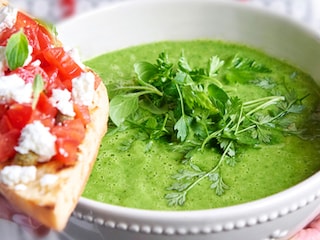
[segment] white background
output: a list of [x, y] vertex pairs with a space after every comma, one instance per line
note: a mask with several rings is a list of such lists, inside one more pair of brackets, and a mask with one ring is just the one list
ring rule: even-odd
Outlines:
[[[235, 1], [240, 1], [249, 4], [257, 5], [258, 6], [271, 9], [275, 11], [279, 12], [299, 20], [315, 29], [320, 33], [320, 0], [232, 0]], [[61, 4], [58, 3], [62, 0], [10, 0], [9, 2], [13, 5], [17, 7], [21, 8], [38, 17], [52, 22], [57, 22], [63, 20], [62, 13]], [[75, 10], [75, 14], [79, 14], [84, 12], [89, 11], [94, 8], [119, 1], [126, 1], [124, 0], [76, 0], [74, 8]]]

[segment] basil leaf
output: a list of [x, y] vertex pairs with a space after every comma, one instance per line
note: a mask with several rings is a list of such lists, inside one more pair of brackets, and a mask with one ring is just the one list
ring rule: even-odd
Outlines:
[[157, 75], [158, 71], [156, 67], [152, 64], [148, 62], [141, 62], [134, 64], [134, 69], [138, 77], [138, 79], [144, 82], [149, 82]]
[[42, 78], [41, 75], [37, 74], [35, 77], [34, 81], [33, 82], [32, 89], [33, 87], [33, 98], [32, 107], [34, 110], [38, 102], [40, 94], [44, 89], [44, 83]]
[[118, 95], [111, 99], [110, 104], [110, 117], [113, 122], [116, 126], [118, 126], [123, 122], [124, 122], [127, 117], [138, 109], [138, 96], [134, 94], [130, 94], [126, 95]]
[[18, 33], [12, 34], [8, 41], [5, 51], [6, 56], [8, 64], [10, 70], [14, 70], [18, 68], [23, 66], [25, 62], [28, 57], [28, 40], [24, 33], [20, 30]]

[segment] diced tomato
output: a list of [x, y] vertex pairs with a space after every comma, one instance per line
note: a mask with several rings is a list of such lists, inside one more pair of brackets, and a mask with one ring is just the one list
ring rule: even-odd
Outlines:
[[19, 29], [23, 28], [27, 26], [36, 26], [37, 24], [35, 20], [31, 17], [27, 15], [26, 14], [19, 11], [18, 11], [17, 15], [17, 19], [15, 25], [16, 28]]
[[13, 130], [13, 127], [9, 120], [8, 116], [7, 115], [3, 115], [1, 119], [0, 120], [0, 134], [5, 133], [11, 130], [12, 128]]
[[8, 105], [4, 104], [0, 104], [0, 117], [4, 115], [8, 108]]
[[71, 140], [75, 142], [79, 145], [83, 140], [85, 136], [85, 128], [80, 119], [75, 119], [73, 120], [65, 120], [62, 125], [57, 125], [53, 127], [51, 131], [53, 135], [54, 135], [59, 139], [67, 139]]
[[38, 101], [36, 107], [36, 109], [45, 115], [49, 117], [54, 118], [57, 114], [58, 110], [50, 103], [49, 99], [43, 91], [42, 93], [40, 93]]
[[20, 130], [30, 121], [32, 114], [32, 107], [29, 105], [15, 103], [11, 105], [7, 111], [6, 114], [8, 117], [10, 123], [13, 127], [14, 128]]
[[1, 46], [5, 46], [7, 44], [7, 40], [9, 39], [11, 35], [17, 32], [21, 29], [27, 26], [36, 26], [36, 22], [32, 18], [21, 12], [18, 12], [17, 15], [16, 22], [13, 27], [9, 29], [9, 28], [3, 30], [0, 35], [0, 44]]
[[57, 153], [53, 158], [53, 159], [61, 162], [67, 165], [71, 165], [75, 163], [77, 159], [77, 149], [78, 145], [77, 142], [70, 139], [65, 139], [59, 138], [61, 139], [57, 139], [56, 144], [56, 149]]
[[20, 131], [16, 129], [13, 129], [5, 133], [1, 133], [0, 136], [0, 162], [4, 162], [13, 157], [15, 153], [14, 147], [16, 146], [20, 135]]
[[58, 70], [56, 67], [52, 66], [43, 66], [44, 71], [46, 72], [48, 76], [48, 80], [45, 87], [45, 91], [48, 96], [51, 96], [52, 94], [52, 90], [55, 89], [62, 89], [62, 90], [66, 88], [60, 79], [60, 78], [58, 75]]
[[35, 78], [35, 77], [38, 73], [42, 78], [44, 82], [46, 82], [50, 79], [49, 78], [45, 71], [39, 66], [27, 65], [29, 66], [21, 67], [20, 67], [10, 72], [10, 76], [12, 74], [16, 74], [26, 81], [26, 83], [32, 83]]
[[87, 125], [91, 121], [90, 114], [88, 106], [82, 105], [74, 104], [74, 109], [76, 116], [74, 116], [78, 119], [80, 119], [83, 124], [83, 125]]
[[47, 62], [54, 66], [58, 69], [61, 80], [68, 90], [72, 90], [72, 85], [71, 80], [76, 77], [80, 76], [80, 75], [83, 71], [81, 68], [62, 47], [57, 47], [53, 48], [48, 48], [43, 51], [43, 55]]
[[67, 164], [72, 164], [76, 161], [77, 157], [78, 147], [84, 139], [85, 135], [85, 128], [80, 119], [76, 119], [72, 120], [65, 120], [62, 125], [57, 125], [53, 127], [51, 131], [53, 135], [57, 137], [56, 143], [56, 147], [57, 153], [54, 157], [54, 159]]
[[52, 35], [43, 26], [38, 24], [34, 19], [21, 12], [18, 12], [16, 22], [12, 28], [8, 28], [3, 30], [0, 35], [0, 46], [6, 46], [7, 42], [11, 35], [17, 32], [22, 29], [28, 40], [33, 49], [33, 56], [37, 56], [41, 53], [42, 49], [45, 49], [49, 47], [54, 44], [54, 40]]
[[45, 28], [39, 25], [30, 25], [32, 26], [27, 26], [23, 28], [23, 31], [25, 35], [26, 35], [29, 42], [29, 44], [33, 49], [32, 56], [38, 59], [43, 60], [42, 53], [43, 49], [45, 49], [51, 47], [54, 43], [54, 42], [50, 33], [47, 32]]
[[39, 30], [37, 35], [39, 43], [40, 49], [45, 49], [54, 45], [55, 45], [55, 41], [54, 37], [46, 28], [41, 25], [37, 25], [39, 26]]

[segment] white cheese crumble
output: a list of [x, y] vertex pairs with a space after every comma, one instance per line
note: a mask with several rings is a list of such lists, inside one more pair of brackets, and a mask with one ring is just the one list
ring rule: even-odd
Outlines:
[[58, 179], [58, 176], [54, 174], [45, 174], [40, 180], [40, 185], [43, 187], [50, 186], [56, 183]]
[[17, 191], [23, 191], [27, 190], [27, 186], [24, 184], [18, 184], [13, 188]]
[[52, 95], [49, 100], [50, 100], [51, 104], [59, 110], [62, 114], [73, 117], [75, 114], [73, 107], [73, 103], [71, 99], [71, 93], [66, 89], [63, 90], [59, 89], [53, 89], [52, 91]]
[[7, 166], [2, 169], [0, 173], [0, 178], [3, 183], [7, 185], [12, 187], [13, 186], [21, 184], [26, 184], [36, 179], [36, 174], [37, 170], [35, 166], [25, 166], [14, 165], [10, 166]]
[[4, 76], [0, 76], [0, 103], [2, 104], [7, 103], [13, 100], [19, 103], [31, 103], [32, 101], [32, 94], [33, 92], [32, 87], [32, 83], [25, 83], [25, 82], [22, 78], [15, 74], [11, 74], [13, 75]]
[[50, 160], [52, 156], [56, 155], [55, 145], [56, 137], [50, 133], [49, 128], [44, 126], [40, 121], [35, 121], [32, 123], [28, 124], [22, 129], [18, 144], [15, 148], [16, 151], [22, 154], [26, 154], [30, 151], [36, 153], [39, 157], [38, 162], [45, 162]]
[[0, 31], [2, 31], [7, 28], [12, 28], [14, 25], [16, 21], [17, 15], [17, 9], [10, 6], [5, 6], [0, 9]]
[[85, 65], [82, 63], [79, 52], [77, 48], [64, 47], [64, 49], [73, 60], [83, 69], [85, 69]]
[[94, 74], [91, 72], [84, 72], [86, 73], [82, 73], [79, 77], [73, 79], [72, 82], [72, 95], [74, 102], [80, 105], [91, 106], [93, 101], [94, 95], [95, 89], [94, 91], [95, 78]]

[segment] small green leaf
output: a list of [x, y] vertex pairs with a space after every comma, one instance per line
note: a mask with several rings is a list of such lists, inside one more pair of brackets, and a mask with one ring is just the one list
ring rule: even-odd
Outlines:
[[113, 122], [116, 126], [118, 126], [123, 122], [124, 122], [127, 117], [138, 109], [138, 96], [133, 94], [129, 94], [125, 95], [119, 95], [114, 97], [110, 102], [110, 117]]
[[134, 68], [135, 72], [137, 75], [139, 80], [140, 80], [144, 82], [150, 82], [156, 75], [158, 71], [156, 67], [152, 64], [148, 62], [141, 62], [134, 64]]
[[6, 57], [10, 70], [14, 70], [18, 68], [23, 66], [25, 62], [28, 57], [29, 52], [28, 51], [28, 40], [24, 33], [20, 30], [18, 33], [12, 34], [8, 41], [5, 51]]
[[186, 200], [186, 192], [181, 192], [183, 193], [173, 193], [167, 194], [165, 195], [165, 199], [167, 199], [169, 207], [170, 206], [182, 206]]
[[33, 87], [33, 98], [32, 107], [34, 110], [38, 102], [40, 94], [44, 89], [44, 83], [42, 78], [41, 75], [37, 74], [35, 77], [34, 81], [33, 82], [32, 89]]
[[181, 117], [176, 123], [174, 126], [174, 130], [177, 130], [177, 137], [183, 142], [186, 138], [188, 134], [188, 128], [190, 120], [191, 119], [185, 116], [181, 116]]
[[188, 72], [192, 71], [192, 69], [189, 65], [187, 60], [183, 54], [182, 55], [179, 59], [178, 63], [179, 69], [183, 71], [184, 72], [188, 73]]
[[213, 77], [211, 76], [216, 76], [217, 73], [220, 68], [224, 65], [224, 61], [220, 60], [219, 57], [215, 56], [212, 56], [209, 61], [208, 64], [208, 76]]

